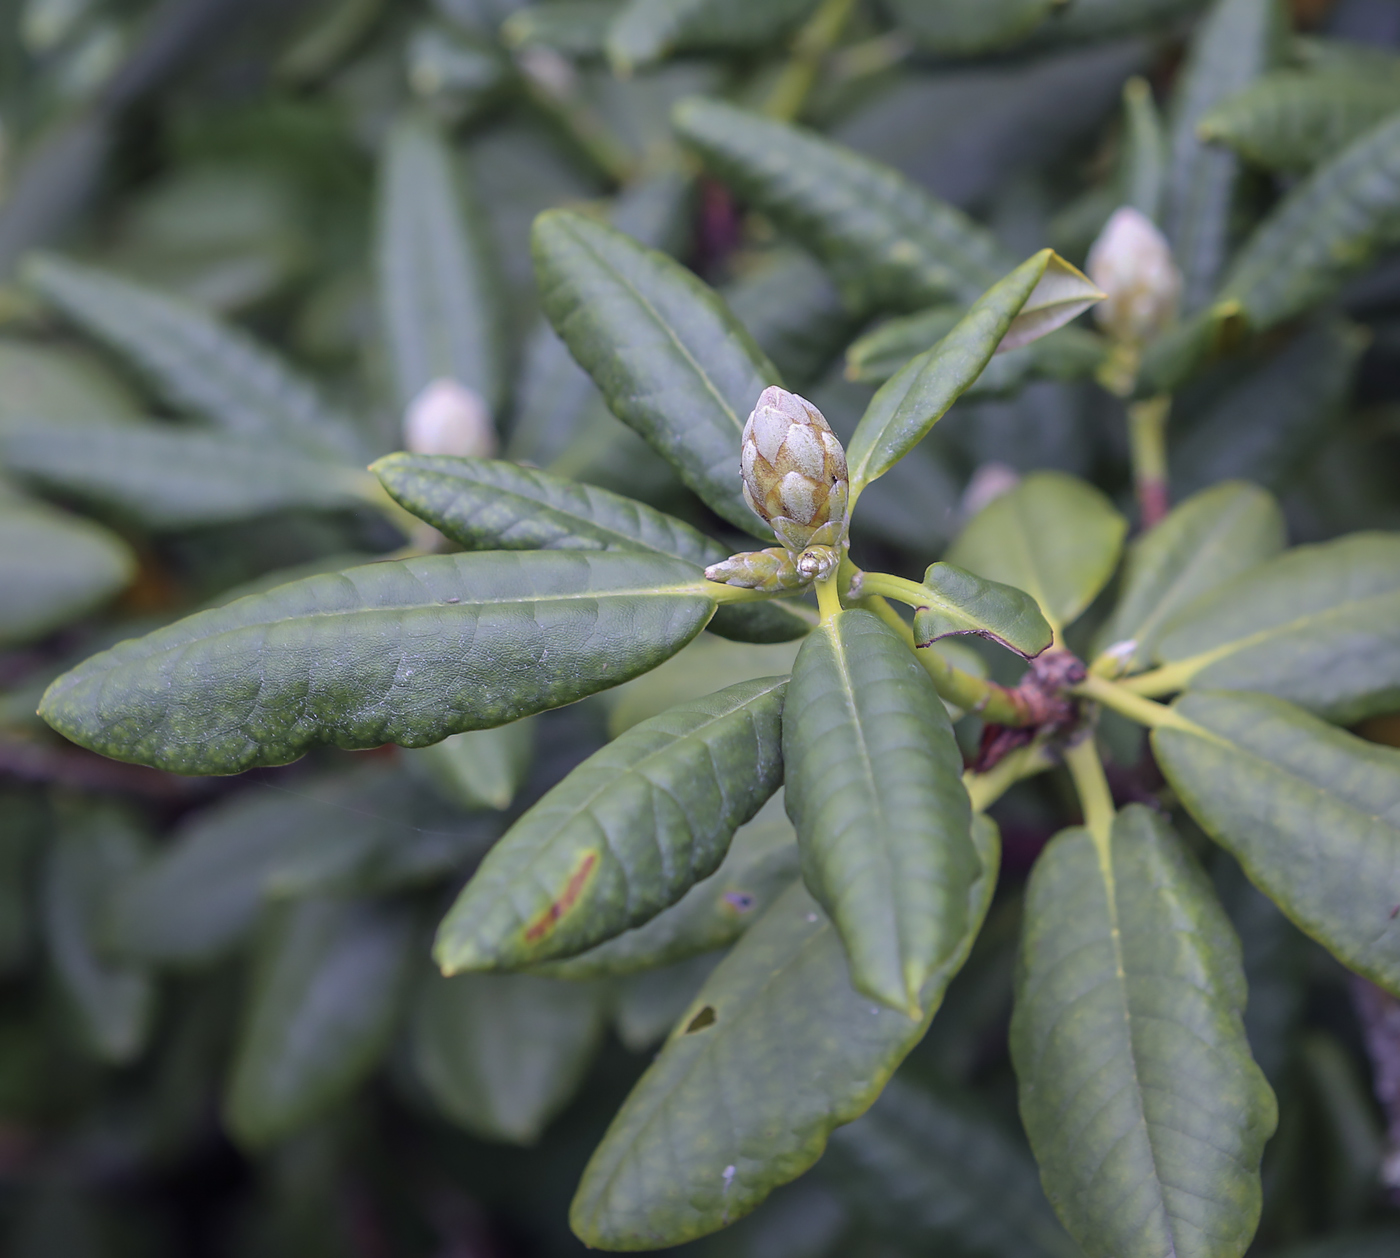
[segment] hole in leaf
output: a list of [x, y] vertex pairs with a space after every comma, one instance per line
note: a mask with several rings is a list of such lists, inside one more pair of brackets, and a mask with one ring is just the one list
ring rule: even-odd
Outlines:
[[700, 1010], [689, 1023], [684, 1033], [689, 1034], [693, 1033], [715, 1024], [716, 1016], [712, 1007], [707, 1005]]

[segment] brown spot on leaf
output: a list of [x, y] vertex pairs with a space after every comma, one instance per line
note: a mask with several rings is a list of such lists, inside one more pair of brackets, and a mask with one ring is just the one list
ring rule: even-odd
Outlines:
[[590, 850], [585, 853], [559, 895], [525, 930], [526, 943], [535, 944], [545, 938], [562, 918], [577, 904], [597, 863], [599, 853]]

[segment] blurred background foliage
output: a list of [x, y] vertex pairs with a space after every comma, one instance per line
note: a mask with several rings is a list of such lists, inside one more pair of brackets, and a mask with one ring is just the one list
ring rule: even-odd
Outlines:
[[[453, 423], [475, 415], [475, 445], [704, 518], [666, 466], [614, 418], [538, 314], [527, 237], [536, 212], [578, 206], [683, 259], [719, 288], [785, 374], [847, 435], [879, 379], [939, 335], [985, 283], [969, 255], [962, 282], [910, 304], [907, 272], [890, 285], [780, 204], [704, 172], [670, 127], [672, 104], [700, 92], [803, 123], [883, 164], [983, 226], [974, 236], [1008, 265], [1048, 242], [1078, 263], [1113, 208], [1130, 202], [1164, 225], [1186, 276], [1184, 352], [1152, 370], [1178, 388], [1169, 439], [1176, 496], [1230, 476], [1256, 480], [1281, 496], [1295, 543], [1400, 524], [1400, 142], [1375, 150], [1362, 174], [1389, 180], [1362, 227], [1329, 239], [1328, 281], [1264, 314], [1246, 338], [1198, 321], [1251, 228], [1350, 144], [1400, 115], [1400, 2], [1219, 0], [566, 0], [1, 0], [0, 32], [0, 1250], [17, 1258], [328, 1255], [487, 1258], [578, 1253], [566, 1209], [585, 1157], [714, 958], [620, 979], [434, 975], [427, 941], [450, 898], [512, 817], [614, 733], [693, 693], [787, 668], [796, 644], [754, 648], [704, 636], [677, 661], [614, 692], [529, 721], [416, 751], [333, 752], [233, 779], [186, 779], [103, 760], [61, 742], [31, 715], [47, 680], [100, 647], [236, 594], [434, 540], [396, 511], [361, 469], [417, 422], [416, 445], [452, 452]], [[824, 1161], [734, 1229], [687, 1248], [740, 1258], [1065, 1256], [1019, 1129], [1005, 1037], [1022, 880], [1035, 853], [1074, 807], [1056, 776], [1017, 787], [995, 810], [1006, 838], [1005, 875], [987, 928], [927, 1037], [869, 1116], [838, 1132]], [[1251, 1045], [1281, 1098], [1282, 1124], [1267, 1153], [1259, 1256], [1379, 1258], [1400, 1254], [1400, 1017], [1291, 926], [1217, 850], [1212, 869], [1245, 946]], [[1103, 353], [1086, 327], [987, 375], [929, 439], [863, 499], [857, 558], [915, 576], [975, 508], [1030, 468], [1063, 468], [1131, 503], [1121, 404], [1090, 379]], [[1126, 725], [1113, 743], [1119, 798], [1144, 798], [1161, 783]], [[761, 814], [738, 844], [745, 860], [770, 852], [782, 811]], [[1400, 743], [1400, 717], [1378, 717], [1360, 732]]]

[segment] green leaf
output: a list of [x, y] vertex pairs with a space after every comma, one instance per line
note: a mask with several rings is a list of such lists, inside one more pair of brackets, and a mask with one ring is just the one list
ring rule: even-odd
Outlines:
[[995, 823], [979, 815], [972, 830], [982, 871], [970, 886], [963, 912], [967, 933], [942, 968], [930, 975], [918, 998], [925, 1012], [919, 1022], [872, 1002], [852, 988], [846, 954], [834, 926], [800, 884], [789, 888], [720, 963], [681, 1018], [665, 1046], [622, 1107], [585, 1171], [569, 1217], [575, 1232], [586, 1244], [616, 1250], [643, 1250], [680, 1243], [718, 1230], [752, 1210], [775, 1188], [797, 1177], [820, 1157], [831, 1132], [867, 1110], [902, 1059], [923, 1036], [951, 977], [961, 966], [985, 915], [997, 874], [998, 844]]
[[63, 990], [75, 1010], [85, 1040], [98, 1058], [113, 1064], [131, 1063], [142, 1051], [151, 1029], [155, 992], [150, 975], [138, 967], [105, 957], [101, 947], [100, 926], [102, 912], [113, 883], [125, 876], [143, 860], [148, 840], [120, 812], [106, 808], [86, 810], [51, 838], [42, 885], [43, 918], [48, 951]]
[[1347, 965], [1394, 992], [1400, 991], [1400, 926], [1395, 911], [1395, 853], [1400, 850], [1400, 751], [1361, 740], [1273, 697], [1236, 692], [1204, 692], [1185, 695], [1175, 704], [1175, 712], [1202, 727], [1200, 733], [1175, 728], [1154, 730], [1152, 747], [1169, 781], [1195, 819], [1240, 862], [1252, 881], [1274, 900], [1298, 927], [1321, 943]]
[[1010, 348], [1025, 344], [1080, 313], [1096, 300], [1099, 293], [1074, 269], [1046, 248], [992, 286], [940, 342], [910, 362], [880, 388], [864, 414], [847, 448], [852, 508], [860, 492], [908, 453], [981, 374], [1001, 345]]
[[[701, 569], [727, 558], [731, 551], [683, 522], [626, 496], [510, 463], [489, 460], [403, 454], [388, 455], [371, 466], [393, 498], [467, 549], [553, 549], [634, 551], [669, 556]], [[709, 627], [715, 633], [742, 641], [767, 642], [785, 641], [806, 634], [814, 620], [809, 610], [791, 601], [777, 601], [720, 607]]]
[[1161, 120], [1154, 102], [1150, 85], [1142, 77], [1134, 77], [1125, 84], [1123, 92], [1124, 118], [1124, 133], [1118, 173], [1121, 187], [1121, 204], [1134, 207], [1150, 219], [1156, 220], [1159, 216], [1166, 177], [1166, 143]]
[[607, 54], [616, 73], [624, 77], [680, 51], [735, 49], [750, 52], [779, 38], [815, 7], [815, 0], [766, 0], [758, 5], [739, 0], [627, 0], [609, 25], [606, 43]]
[[975, 634], [996, 642], [1029, 659], [1052, 645], [1054, 633], [1033, 597], [1018, 588], [983, 579], [945, 562], [930, 565], [925, 574], [924, 589], [929, 593], [929, 604], [915, 608], [913, 628], [916, 647], [925, 647], [940, 638], [958, 634]]
[[1342, 724], [1373, 714], [1394, 710], [1400, 700], [1400, 534], [1360, 533], [1325, 543], [1294, 548], [1190, 604], [1164, 625], [1156, 649], [1157, 659], [1169, 662], [1179, 684], [1200, 688], [1267, 691]]
[[887, 308], [913, 310], [942, 301], [972, 302], [1006, 272], [1011, 264], [992, 234], [952, 206], [934, 198], [893, 169], [809, 132], [712, 99], [683, 100], [673, 112], [673, 124], [682, 141], [698, 152], [708, 168], [826, 263], [852, 310]]
[[493, 413], [502, 405], [505, 386], [503, 328], [492, 271], [492, 255], [481, 218], [444, 136], [434, 122], [418, 115], [403, 115], [386, 138], [380, 177], [376, 261], [381, 322], [388, 345], [398, 404], [404, 408], [430, 383], [446, 377], [474, 391]]
[[579, 699], [647, 671], [680, 649], [703, 627], [715, 606], [685, 564], [646, 555], [543, 552], [491, 552], [378, 563], [302, 580], [201, 613], [97, 655], [56, 680], [45, 694], [40, 715], [65, 736], [104, 754], [185, 773], [227, 773], [294, 760], [315, 745], [367, 748], [390, 742], [421, 747], [463, 730], [488, 728]]
[[1217, 0], [1197, 29], [1174, 94], [1170, 136], [1171, 156], [1164, 217], [1166, 232], [1184, 280], [1183, 309], [1192, 313], [1208, 303], [1226, 258], [1238, 164], [1235, 154], [1207, 144], [1197, 132], [1200, 121], [1216, 104], [1240, 90], [1268, 68], [1284, 35], [1280, 0]]
[[484, 1139], [532, 1145], [550, 1120], [571, 1099], [593, 1059], [604, 1032], [603, 993], [596, 986], [562, 982], [536, 976], [467, 974], [448, 978], [432, 974], [420, 985], [411, 1022], [410, 1050], [417, 1075], [445, 1117]]
[[1102, 846], [1082, 827], [1061, 831], [1038, 860], [1028, 887], [1011, 1035], [1022, 1119], [1041, 1168], [1041, 1182], [1059, 1217], [1090, 1258], [1154, 1258], [1169, 1254], [1240, 1258], [1253, 1237], [1262, 1204], [1258, 1163], [1278, 1116], [1272, 1092], [1250, 1056], [1241, 1017], [1246, 995], [1239, 945], [1209, 883], [1165, 820], [1138, 804], [1118, 814]]
[[153, 530], [167, 531], [240, 520], [287, 509], [342, 510], [365, 503], [364, 474], [348, 466], [240, 435], [196, 431], [152, 424], [112, 426], [86, 431], [80, 440], [62, 426], [9, 424], [0, 426], [0, 458], [10, 470], [48, 487], [115, 510]]
[[903, 27], [910, 31], [919, 44], [935, 53], [951, 56], [969, 56], [997, 50], [1023, 42], [1064, 0], [946, 0], [933, 6], [915, 0], [893, 0], [891, 8]]
[[91, 354], [74, 347], [8, 336], [0, 337], [0, 424], [16, 420], [32, 421], [40, 418], [52, 424], [108, 425], [138, 418], [142, 409], [127, 385]]
[[1116, 650], [1129, 672], [1145, 666], [1153, 657], [1162, 625], [1199, 597], [1227, 586], [1253, 567], [1279, 553], [1285, 545], [1285, 525], [1280, 507], [1267, 491], [1242, 482], [1226, 482], [1200, 492], [1180, 504], [1158, 526], [1132, 544], [1115, 613], [1097, 637], [1098, 651]]
[[528, 718], [492, 729], [472, 731], [454, 735], [432, 746], [404, 751], [402, 755], [410, 768], [419, 768], [446, 799], [466, 810], [486, 808], [502, 810], [510, 806], [528, 773], [534, 749], [534, 726]]
[[604, 54], [607, 31], [620, 6], [617, 0], [546, 0], [515, 10], [501, 26], [501, 41], [511, 49], [546, 47], [572, 58], [600, 57]]
[[1198, 123], [1197, 133], [1205, 141], [1223, 144], [1250, 163], [1272, 170], [1302, 172], [1340, 151], [1400, 106], [1400, 81], [1363, 77], [1339, 72], [1313, 73], [1285, 70], [1265, 75], [1212, 108]]
[[776, 371], [714, 291], [674, 260], [608, 227], [571, 211], [553, 210], [538, 216], [531, 237], [542, 308], [557, 332], [599, 387], [611, 410], [675, 466], [685, 484], [723, 518], [756, 536], [768, 537], [767, 530], [742, 500], [738, 462], [743, 425], [763, 388], [778, 381]]
[[585, 761], [519, 819], [486, 858], [440, 925], [434, 955], [443, 971], [510, 969], [582, 952], [654, 917], [719, 868], [736, 828], [752, 818], [782, 782], [781, 725], [786, 678], [767, 678], [733, 686], [640, 723]]
[[863, 1118], [835, 1132], [821, 1168], [854, 1200], [873, 1228], [906, 1246], [916, 1244], [933, 1253], [975, 1254], [987, 1258], [1082, 1258], [1060, 1227], [1042, 1195], [1035, 1165], [1023, 1145], [965, 1096], [918, 1088], [895, 1078]]
[[805, 638], [795, 662], [783, 722], [783, 752], [787, 765], [786, 806], [797, 830], [805, 884], [829, 912], [849, 952], [852, 984], [859, 991], [918, 1020], [921, 989], [958, 949], [967, 929], [968, 891], [981, 872], [969, 831], [971, 812], [961, 780], [962, 762], [945, 709], [927, 673], [894, 631], [868, 611], [843, 611]]
[[798, 853], [793, 830], [776, 798], [754, 820], [737, 830], [724, 861], [714, 873], [694, 885], [679, 901], [642, 924], [586, 951], [541, 968], [544, 973], [574, 979], [629, 973], [665, 966], [728, 946], [736, 940], [798, 876]]
[[118, 538], [95, 524], [47, 506], [25, 500], [0, 488], [0, 588], [5, 591], [0, 603], [0, 643], [18, 643], [42, 636], [104, 603], [129, 583], [136, 571], [136, 558]]
[[1306, 177], [1290, 191], [1242, 246], [1221, 286], [1220, 300], [1238, 300], [1251, 326], [1261, 331], [1287, 320], [1333, 295], [1340, 286], [1379, 253], [1400, 241], [1400, 115], [1381, 122]]
[[131, 361], [168, 401], [232, 433], [255, 439], [276, 439], [280, 444], [342, 459], [358, 460], [362, 443], [353, 421], [332, 408], [309, 382], [267, 348], [193, 304], [98, 269], [82, 266], [52, 254], [33, 255], [24, 266], [23, 279], [70, 319]]
[[225, 1122], [238, 1143], [251, 1148], [267, 1146], [302, 1128], [355, 1089], [375, 1067], [390, 1039], [412, 938], [409, 919], [402, 913], [373, 903], [327, 899], [300, 900], [275, 913], [260, 946], [224, 1103]]
[[1126, 521], [1096, 488], [1064, 473], [1041, 471], [1025, 477], [1014, 489], [996, 498], [973, 518], [946, 554], [947, 561], [983, 577], [1017, 587], [1032, 595], [1058, 634], [1086, 608], [1114, 573], [1127, 527]]
[[667, 1036], [723, 956], [722, 952], [708, 952], [662, 968], [639, 971], [623, 977], [615, 983], [612, 1011], [613, 1025], [619, 1039], [630, 1051], [639, 1053], [652, 1049]]

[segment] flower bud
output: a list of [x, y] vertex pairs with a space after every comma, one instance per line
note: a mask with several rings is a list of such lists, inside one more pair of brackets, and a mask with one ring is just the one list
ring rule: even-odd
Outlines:
[[813, 578], [801, 573], [791, 552], [780, 546], [759, 551], [739, 553], [706, 568], [704, 574], [707, 580], [773, 593], [800, 588]]
[[799, 552], [814, 544], [838, 545], [844, 538], [847, 523], [848, 475], [844, 450], [819, 410], [808, 401], [775, 385], [764, 389], [744, 428], [741, 462], [744, 494], [750, 508], [772, 526], [776, 535], [790, 551]]
[[1132, 207], [1124, 206], [1114, 211], [1090, 251], [1085, 270], [1108, 297], [1095, 307], [1095, 317], [1100, 326], [1116, 341], [1140, 346], [1158, 334], [1174, 319], [1183, 281], [1165, 238], [1148, 217]]
[[450, 378], [440, 378], [430, 382], [411, 401], [405, 411], [403, 425], [405, 446], [411, 453], [489, 458], [496, 452], [496, 436], [489, 412], [479, 394]]

